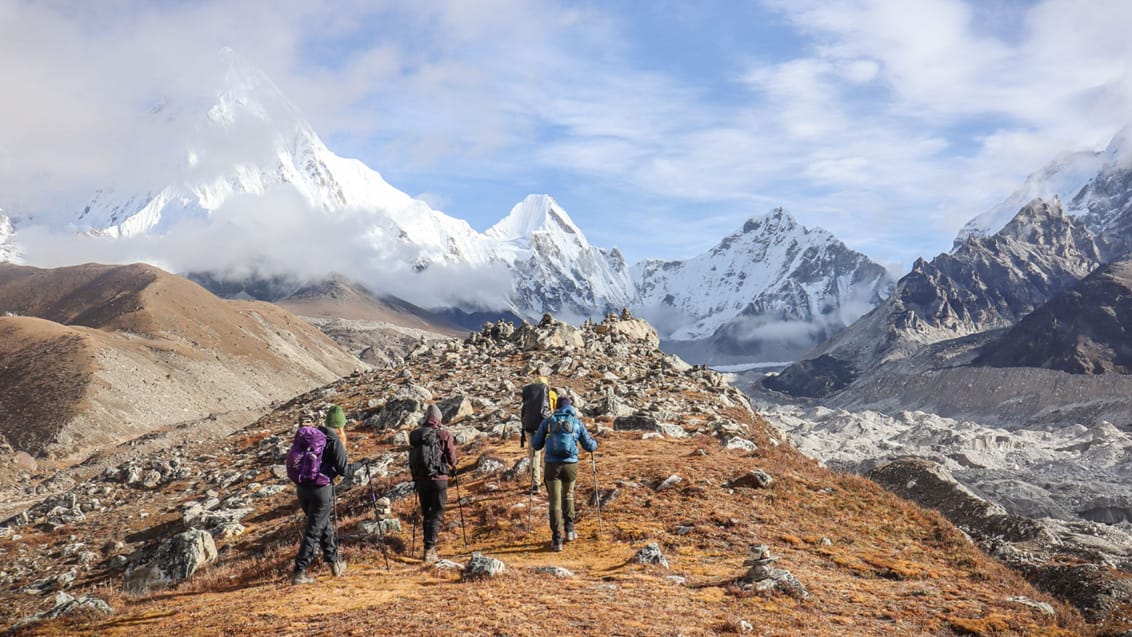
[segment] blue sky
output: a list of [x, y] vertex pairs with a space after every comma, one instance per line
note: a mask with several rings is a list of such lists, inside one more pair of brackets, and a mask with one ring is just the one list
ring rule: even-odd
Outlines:
[[1006, 197], [1030, 173], [1063, 151], [1103, 147], [1116, 130], [1132, 121], [1132, 1], [821, 0], [564, 2], [491, 0], [210, 2], [0, 2], [0, 196], [7, 210], [33, 208], [68, 192], [83, 192], [121, 176], [145, 174], [147, 148], [161, 141], [141, 139], [132, 118], [157, 96], [194, 96], [217, 80], [207, 58], [227, 45], [264, 70], [300, 108], [335, 153], [362, 159], [396, 187], [483, 231], [529, 193], [551, 193], [597, 246], [620, 248], [631, 263], [646, 257], [687, 258], [703, 252], [751, 218], [781, 205], [808, 227], [822, 226], [850, 245], [898, 271], [948, 249], [961, 224]]

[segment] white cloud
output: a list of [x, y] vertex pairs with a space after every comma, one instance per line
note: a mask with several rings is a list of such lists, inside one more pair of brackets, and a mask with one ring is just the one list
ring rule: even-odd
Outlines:
[[1096, 0], [1085, 10], [1074, 0], [1014, 4], [929, 0], [795, 0], [765, 3], [784, 21], [772, 39], [750, 36], [723, 5], [680, 6], [679, 25], [711, 25], [717, 31], [697, 36], [706, 49], [726, 41], [729, 66], [682, 73], [663, 62], [671, 43], [645, 40], [640, 11], [657, 21], [665, 9], [531, 0], [440, 1], [425, 3], [346, 1], [36, 4], [0, 0], [0, 72], [8, 98], [0, 102], [0, 205], [16, 214], [49, 199], [86, 196], [93, 185], [127, 180], [143, 187], [166, 161], [185, 161], [184, 148], [170, 149], [161, 131], [139, 126], [136, 115], [162, 97], [176, 105], [214, 97], [217, 71], [214, 50], [228, 44], [266, 71], [339, 154], [361, 158], [381, 173], [415, 180], [411, 187], [456, 216], [467, 216], [476, 199], [456, 198], [449, 183], [458, 179], [494, 184], [527, 183], [533, 192], [573, 193], [581, 208], [569, 210], [596, 245], [621, 245], [630, 260], [647, 256], [677, 257], [705, 250], [748, 218], [781, 203], [806, 225], [826, 227], [852, 247], [884, 260], [906, 262], [950, 247], [950, 235], [967, 219], [1004, 197], [1028, 174], [1061, 150], [1102, 144], [1132, 114], [1132, 47], [1125, 29], [1132, 21], [1132, 2]]

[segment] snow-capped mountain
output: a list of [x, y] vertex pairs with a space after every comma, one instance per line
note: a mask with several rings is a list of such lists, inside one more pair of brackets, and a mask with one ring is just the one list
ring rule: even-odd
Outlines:
[[582, 232], [553, 198], [547, 195], [531, 195], [513, 207], [509, 215], [486, 231], [485, 237], [497, 243], [492, 247], [500, 258], [511, 265], [515, 274], [515, 285], [511, 299], [519, 315], [536, 316], [546, 311], [565, 319], [589, 318], [630, 306], [634, 298], [634, 292], [627, 265], [618, 249], [604, 250], [590, 245]]
[[1121, 195], [1118, 187], [1132, 165], [1132, 125], [1117, 132], [1104, 151], [1081, 151], [1062, 154], [1040, 170], [1028, 176], [1023, 186], [997, 205], [968, 221], [958, 233], [955, 242], [956, 249], [969, 237], [984, 237], [992, 235], [1008, 223], [1020, 209], [1035, 198], [1047, 200], [1057, 197], [1066, 203], [1067, 214], [1085, 216], [1090, 229], [1099, 235], [1108, 231], [1116, 210], [1127, 209], [1130, 194], [1124, 193], [1122, 207], [1114, 205]]
[[418, 271], [432, 263], [455, 261], [482, 264], [493, 258], [481, 236], [464, 221], [443, 214], [391, 186], [378, 173], [356, 159], [341, 158], [329, 150], [296, 108], [265, 75], [226, 49], [227, 73], [214, 103], [204, 109], [165, 104], [155, 109], [152, 116], [191, 130], [180, 164], [171, 166], [167, 184], [144, 194], [121, 193], [110, 187], [98, 192], [73, 219], [73, 229], [114, 237], [167, 233], [186, 219], [207, 218], [239, 194], [262, 195], [281, 191], [298, 194], [313, 212], [328, 218], [357, 215], [376, 251], [394, 251], [393, 244], [403, 244]]
[[713, 341], [716, 350], [733, 352], [747, 350], [755, 343], [777, 342], [777, 355], [786, 357], [800, 353], [848, 325], [889, 296], [895, 279], [881, 266], [849, 248], [824, 229], [806, 229], [780, 207], [761, 218], [750, 218], [742, 228], [703, 254], [686, 261], [646, 261], [634, 266], [633, 272], [639, 294], [634, 309], [673, 341]]
[[13, 223], [0, 207], [0, 262], [13, 262], [18, 260], [20, 251], [18, 245], [15, 243]]
[[[530, 195], [484, 233], [401, 192], [360, 161], [336, 156], [271, 80], [228, 49], [220, 54], [226, 71], [218, 89], [193, 103], [163, 102], [149, 113], [145, 125], [167, 133], [168, 146], [153, 163], [153, 187], [130, 188], [108, 185], [80, 204], [31, 216], [31, 222], [90, 235], [93, 241], [175, 236], [182, 228], [216, 224], [227, 234], [232, 215], [249, 208], [257, 209], [256, 224], [270, 224], [281, 218], [277, 202], [300, 202], [300, 232], [321, 227], [347, 228], [353, 258], [371, 264], [349, 274], [379, 295], [400, 295], [405, 301], [438, 310], [460, 310], [481, 320], [485, 313], [537, 320], [546, 312], [574, 322], [629, 308], [657, 323], [665, 340], [708, 346], [714, 352], [746, 352], [767, 360], [783, 360], [819, 342], [882, 300], [893, 283], [883, 268], [849, 249], [823, 230], [806, 230], [781, 209], [749, 223], [704, 255], [684, 262], [649, 261], [630, 269], [619, 251], [592, 246], [564, 209], [550, 195]], [[332, 273], [288, 270], [291, 255], [274, 255], [275, 244], [263, 240], [258, 253], [239, 254], [254, 266], [233, 281], [229, 272], [193, 266], [194, 279], [231, 292], [282, 298], [313, 278]], [[235, 231], [258, 232], [259, 226], [246, 222]], [[694, 361], [712, 358], [687, 350]]]

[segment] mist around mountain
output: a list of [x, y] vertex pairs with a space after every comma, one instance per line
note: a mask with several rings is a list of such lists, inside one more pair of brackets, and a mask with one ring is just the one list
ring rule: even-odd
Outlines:
[[968, 221], [959, 232], [955, 240], [956, 249], [971, 237], [985, 237], [995, 234], [1012, 219], [1018, 210], [1034, 199], [1050, 200], [1056, 197], [1068, 203], [1065, 210], [1069, 215], [1085, 217], [1090, 230], [1099, 235], [1114, 229], [1114, 220], [1127, 214], [1127, 193], [1122, 199], [1114, 187], [1132, 167], [1132, 126], [1127, 126], [1115, 134], [1104, 151], [1085, 151], [1067, 152], [1054, 159], [1040, 170], [1028, 176], [1022, 187], [995, 206]]
[[890, 295], [894, 280], [884, 268], [846, 246], [824, 230], [804, 228], [781, 207], [760, 218], [749, 219], [739, 231], [727, 237], [709, 251], [686, 261], [646, 261], [633, 267], [638, 293], [634, 311], [660, 327], [668, 348], [692, 360], [711, 360], [717, 363], [735, 359], [774, 361], [790, 360], [844, 328]]
[[545, 312], [576, 323], [628, 308], [657, 322], [662, 338], [680, 346], [693, 361], [792, 357], [837, 331], [886, 297], [892, 282], [885, 270], [821, 230], [804, 228], [781, 209], [754, 218], [707, 253], [685, 261], [648, 261], [631, 267], [617, 249], [592, 246], [562, 206], [548, 194], [531, 194], [484, 233], [403, 193], [358, 160], [340, 157], [328, 148], [298, 110], [269, 78], [228, 49], [219, 58], [226, 75], [196, 103], [158, 102], [139, 125], [168, 132], [169, 145], [155, 158], [146, 183], [105, 184], [85, 199], [61, 201], [52, 209], [20, 211], [16, 232], [28, 263], [44, 265], [77, 257], [90, 262], [148, 261], [170, 271], [188, 273], [217, 293], [275, 301], [302, 287], [339, 275], [371, 290], [376, 297], [397, 299], [463, 321], [510, 316], [537, 321]]

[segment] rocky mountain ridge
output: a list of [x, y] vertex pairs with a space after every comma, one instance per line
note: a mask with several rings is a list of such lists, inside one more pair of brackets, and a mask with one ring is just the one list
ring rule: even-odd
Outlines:
[[1076, 374], [1132, 374], [1132, 350], [1127, 338], [1127, 329], [1132, 323], [1132, 256], [1098, 268], [1084, 279], [1025, 317], [1001, 336], [983, 347], [973, 364], [1000, 367], [1034, 367], [1058, 370]]
[[[1121, 183], [1126, 183], [1128, 170], [1132, 167], [1132, 126], [1127, 126], [1115, 134], [1103, 151], [1082, 151], [1063, 153], [1039, 170], [1027, 177], [1022, 187], [995, 206], [968, 221], [956, 236], [955, 243], [956, 249], [971, 237], [986, 237], [995, 234], [1013, 218], [1018, 210], [1034, 199], [1050, 200], [1054, 198], [1069, 202], [1065, 209], [1069, 215], [1082, 217], [1091, 231], [1097, 235], [1126, 235], [1125, 231], [1117, 228], [1128, 224], [1119, 220], [1128, 215], [1127, 193], [1122, 194]], [[1109, 258], [1119, 255], [1114, 251]]]
[[1101, 265], [1103, 256], [1094, 236], [1079, 218], [1067, 216], [1059, 200], [1048, 202], [1036, 200], [1024, 207], [1002, 230], [989, 238], [971, 237], [954, 252], [941, 254], [931, 261], [917, 260], [911, 272], [900, 279], [891, 298], [806, 355], [807, 360], [766, 381], [769, 388], [805, 396], [824, 396], [846, 388], [877, 366], [907, 357], [930, 344], [1011, 326]]

